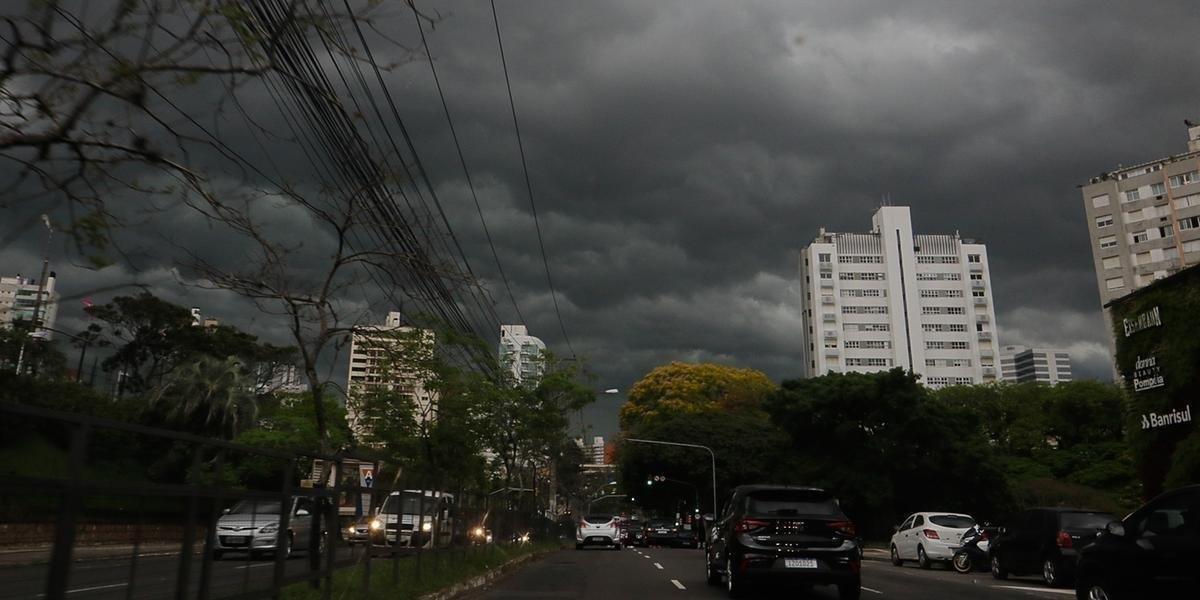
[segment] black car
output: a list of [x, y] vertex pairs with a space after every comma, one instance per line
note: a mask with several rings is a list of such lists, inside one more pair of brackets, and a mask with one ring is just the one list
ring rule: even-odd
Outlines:
[[1052, 587], [1066, 585], [1073, 579], [1079, 548], [1091, 542], [1114, 517], [1108, 513], [1084, 509], [1060, 508], [1033, 508], [1018, 514], [1007, 527], [1002, 527], [999, 534], [989, 545], [991, 571], [994, 578], [1005, 579], [1011, 574], [1020, 575], [1041, 574], [1046, 584]]
[[705, 551], [707, 582], [712, 585], [724, 582], [731, 597], [741, 597], [749, 585], [757, 583], [775, 583], [785, 585], [836, 585], [841, 600], [854, 600], [860, 598], [861, 562], [854, 526], [832, 494], [818, 488], [768, 485], [736, 487], [724, 504], [723, 509], [712, 529], [712, 539]]
[[679, 529], [673, 521], [649, 521], [644, 528], [646, 546], [675, 546], [678, 542]]
[[1090, 600], [1119, 600], [1137, 598], [1176, 599], [1200, 597], [1200, 484], [1165, 492], [1119, 522], [1111, 522], [1094, 543], [1080, 550], [1076, 582], [1076, 598]]

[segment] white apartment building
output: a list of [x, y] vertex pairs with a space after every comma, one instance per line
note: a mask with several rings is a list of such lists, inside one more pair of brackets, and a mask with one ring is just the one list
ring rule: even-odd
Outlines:
[[873, 372], [899, 367], [916, 372], [929, 387], [991, 382], [998, 379], [994, 306], [986, 246], [954, 235], [913, 234], [909, 207], [883, 206], [874, 212], [870, 233], [830, 233], [822, 228], [816, 239], [800, 253], [800, 280], [806, 376], [812, 377], [832, 372]]
[[[402, 325], [402, 313], [390, 312], [384, 325], [356, 327], [351, 340], [347, 395], [352, 400], [347, 403], [347, 417], [352, 431], [358, 437], [369, 425], [355, 411], [353, 399], [363, 392], [381, 388], [407, 395], [412, 399], [416, 407], [418, 421], [435, 418], [437, 394], [426, 387], [426, 376], [415, 368], [394, 364], [398, 355], [430, 353], [435, 352], [435, 337], [432, 331]], [[420, 344], [414, 348], [404, 348], [403, 344]]]
[[[0, 327], [9, 328], [17, 321], [33, 322], [35, 310], [39, 312], [39, 320], [43, 328], [31, 333], [32, 336], [48, 340], [52, 339], [55, 325], [59, 300], [59, 295], [56, 289], [56, 277], [52, 271], [42, 285], [35, 280], [18, 275], [14, 277], [0, 277]], [[41, 294], [41, 306], [37, 307], [40, 288]]]
[[546, 346], [542, 340], [528, 334], [526, 325], [501, 325], [499, 348], [499, 360], [502, 368], [508, 370], [517, 384], [536, 387], [545, 371], [544, 357]]
[[1200, 123], [1185, 121], [1188, 131], [1188, 152], [1104, 173], [1092, 178], [1081, 187], [1099, 291], [1102, 305], [1200, 261]]
[[1000, 352], [1001, 373], [1003, 380], [1013, 382], [1039, 382], [1053, 385], [1062, 382], [1072, 381], [1071, 362], [1069, 353], [1063, 350], [1042, 348], [1032, 348], [1020, 345], [1009, 345], [1003, 347]]

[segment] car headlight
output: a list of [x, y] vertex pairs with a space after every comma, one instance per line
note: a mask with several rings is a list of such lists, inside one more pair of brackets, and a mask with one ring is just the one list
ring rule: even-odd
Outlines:
[[478, 527], [474, 529], [473, 534], [477, 537], [481, 537], [481, 538], [485, 536], [485, 531], [482, 527]]
[[432, 524], [428, 522], [422, 524], [421, 530], [424, 532], [430, 532], [432, 528]]
[[265, 525], [259, 529], [259, 534], [270, 534], [278, 532], [279, 527], [279, 523], [273, 523]]
[[384, 529], [384, 523], [379, 519], [373, 519], [369, 525], [370, 530], [374, 531], [378, 531]]
[[355, 526], [351, 526], [347, 528], [347, 533], [350, 535], [355, 535], [356, 531]]

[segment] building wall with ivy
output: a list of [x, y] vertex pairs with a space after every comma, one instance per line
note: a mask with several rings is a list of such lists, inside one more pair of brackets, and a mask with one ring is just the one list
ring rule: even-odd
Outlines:
[[1110, 303], [1117, 367], [1124, 379], [1130, 398], [1129, 422], [1130, 440], [1146, 496], [1154, 496], [1162, 490], [1200, 482], [1200, 430], [1197, 426], [1200, 391], [1200, 266], [1187, 269]]

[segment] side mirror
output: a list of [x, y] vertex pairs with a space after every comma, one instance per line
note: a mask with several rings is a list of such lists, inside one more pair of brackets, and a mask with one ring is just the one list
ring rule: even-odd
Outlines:
[[1007, 528], [1003, 526], [1002, 526], [998, 528], [998, 532], [1001, 536], [1002, 535], [1007, 533]]
[[1107, 524], [1105, 528], [1105, 532], [1116, 537], [1123, 537], [1127, 534], [1122, 523], [1118, 521], [1112, 521]]
[[301, 508], [296, 511], [295, 515], [299, 517], [306, 516], [310, 516], [310, 512], [307, 509]]

